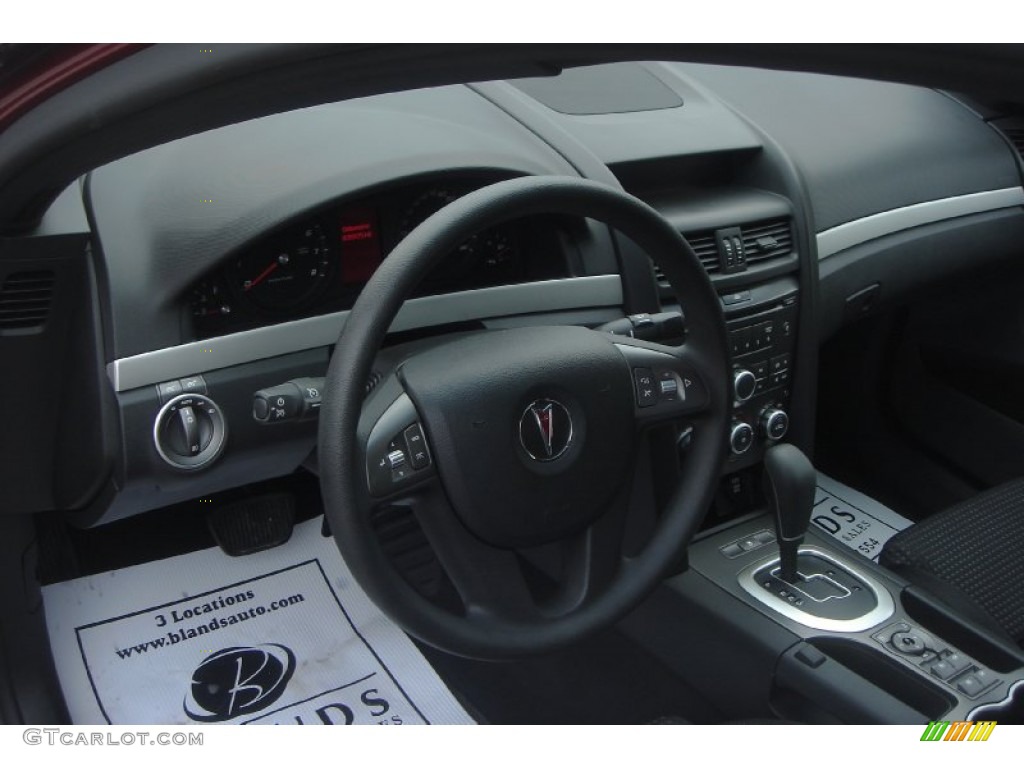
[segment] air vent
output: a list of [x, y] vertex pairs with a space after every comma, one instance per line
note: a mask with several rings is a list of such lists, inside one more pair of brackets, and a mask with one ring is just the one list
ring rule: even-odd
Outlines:
[[48, 316], [52, 299], [55, 277], [52, 271], [26, 271], [9, 274], [0, 289], [0, 331], [18, 329], [22, 330], [41, 328], [45, 323]]
[[1021, 158], [1024, 158], [1024, 127], [1006, 127], [1001, 129], [1014, 147]]
[[714, 231], [684, 234], [684, 236], [691, 246], [709, 274], [717, 272], [721, 269]]
[[742, 233], [747, 266], [788, 255], [793, 251], [791, 224], [789, 219], [777, 219], [742, 225]]
[[[693, 249], [708, 273], [717, 273], [721, 270], [714, 233], [712, 232], [683, 233], [684, 237]], [[667, 280], [661, 268], [657, 264], [653, 265], [656, 280], [660, 284], [667, 284]]]

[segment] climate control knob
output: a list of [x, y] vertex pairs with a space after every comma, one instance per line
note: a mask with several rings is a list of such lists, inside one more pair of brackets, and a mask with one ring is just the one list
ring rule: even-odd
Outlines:
[[762, 433], [765, 438], [772, 440], [780, 440], [788, 433], [789, 419], [787, 412], [779, 408], [767, 408], [762, 413], [760, 417], [760, 425]]
[[738, 456], [744, 454], [750, 449], [754, 442], [755, 432], [752, 426], [745, 422], [738, 422], [733, 425], [730, 435], [730, 447], [733, 454]]
[[153, 440], [159, 456], [168, 464], [177, 469], [186, 470], [198, 470], [215, 460], [223, 449], [226, 439], [226, 423], [219, 407], [209, 396], [198, 394], [183, 394], [172, 398], [159, 410], [153, 428]]
[[744, 402], [750, 399], [753, 395], [756, 389], [757, 381], [753, 372], [745, 369], [739, 369], [734, 371], [733, 390], [736, 401]]

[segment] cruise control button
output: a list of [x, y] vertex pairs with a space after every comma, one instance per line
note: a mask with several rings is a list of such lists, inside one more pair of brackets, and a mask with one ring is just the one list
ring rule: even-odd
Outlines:
[[634, 371], [634, 377], [636, 392], [637, 403], [641, 408], [655, 405], [658, 401], [657, 391], [653, 373], [650, 369], [642, 368], [636, 368]]
[[417, 423], [407, 428], [404, 433], [406, 444], [408, 448], [410, 465], [415, 470], [421, 469], [427, 466], [430, 461], [426, 446], [424, 437], [421, 426]]

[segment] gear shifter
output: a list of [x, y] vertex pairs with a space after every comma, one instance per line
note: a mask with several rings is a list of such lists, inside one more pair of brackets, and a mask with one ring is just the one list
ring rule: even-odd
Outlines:
[[765, 470], [765, 490], [774, 518], [780, 553], [780, 579], [792, 584], [797, 580], [797, 554], [809, 524], [814, 501], [816, 482], [816, 471], [804, 453], [791, 444], [777, 444], [767, 449], [764, 460]]

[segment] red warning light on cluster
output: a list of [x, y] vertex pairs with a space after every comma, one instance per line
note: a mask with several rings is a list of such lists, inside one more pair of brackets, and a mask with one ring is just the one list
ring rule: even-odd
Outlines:
[[341, 255], [341, 265], [342, 279], [344, 283], [362, 283], [368, 280], [380, 264], [382, 257], [377, 228], [375, 211], [367, 208], [346, 210], [341, 214], [340, 227]]

